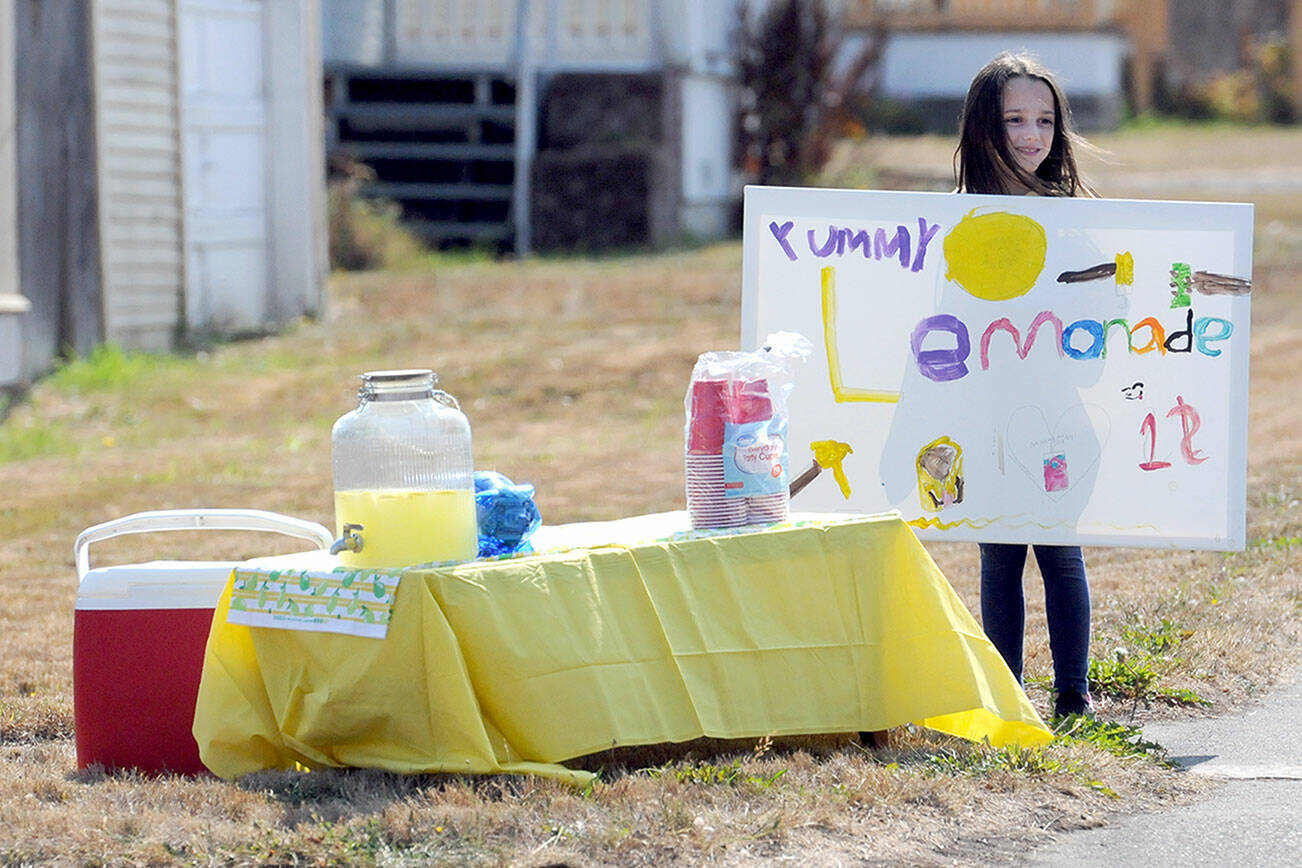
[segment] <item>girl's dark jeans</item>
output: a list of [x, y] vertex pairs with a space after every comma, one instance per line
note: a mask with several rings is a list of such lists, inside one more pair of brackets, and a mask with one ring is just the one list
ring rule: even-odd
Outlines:
[[[1082, 552], [1078, 546], [1033, 545], [1035, 556], [1044, 580], [1047, 622], [1054, 673], [1054, 687], [1059, 693], [1070, 691], [1085, 697], [1088, 693], [1088, 656], [1090, 625], [1090, 599]], [[982, 544], [980, 599], [983, 625], [985, 632], [1020, 683], [1022, 679], [1025, 614], [1023, 575], [1027, 546], [1023, 544]]]

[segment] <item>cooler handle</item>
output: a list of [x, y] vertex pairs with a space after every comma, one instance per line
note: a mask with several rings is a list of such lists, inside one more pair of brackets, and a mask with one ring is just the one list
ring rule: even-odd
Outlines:
[[319, 549], [329, 549], [335, 536], [321, 524], [267, 511], [250, 509], [199, 508], [195, 509], [158, 510], [140, 512], [92, 526], [79, 534], [74, 545], [74, 555], [79, 582], [89, 570], [89, 544], [126, 534], [161, 531], [206, 529], [219, 530], [243, 530], [276, 532], [313, 541]]

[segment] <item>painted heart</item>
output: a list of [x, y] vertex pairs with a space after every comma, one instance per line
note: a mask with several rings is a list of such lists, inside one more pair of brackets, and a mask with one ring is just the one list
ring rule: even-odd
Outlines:
[[1005, 431], [1004, 444], [1006, 454], [1027, 476], [1037, 491], [1055, 501], [1062, 499], [1080, 482], [1090, 476], [1098, 463], [1111, 426], [1107, 414], [1098, 406], [1079, 404], [1064, 410], [1050, 426], [1042, 409], [1036, 406], [1023, 406], [1010, 415]]

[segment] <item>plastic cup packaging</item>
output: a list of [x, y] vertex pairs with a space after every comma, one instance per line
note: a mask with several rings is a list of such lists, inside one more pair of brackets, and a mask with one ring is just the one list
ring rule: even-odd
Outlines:
[[794, 365], [809, 356], [814, 346], [800, 334], [777, 332], [766, 337], [762, 350], [751, 352], [729, 351], [702, 353], [696, 361], [685, 395], [685, 489], [693, 528], [729, 527], [777, 523], [790, 519], [789, 492], [787, 477], [787, 397], [794, 384]]
[[774, 412], [767, 379], [702, 379], [692, 382], [685, 459], [687, 501], [692, 527], [696, 529], [736, 527], [748, 524], [773, 523], [786, 520], [789, 514], [788, 495], [784, 492], [768, 495], [728, 496], [725, 482], [723, 450], [727, 423], [740, 424], [765, 421], [773, 417]]

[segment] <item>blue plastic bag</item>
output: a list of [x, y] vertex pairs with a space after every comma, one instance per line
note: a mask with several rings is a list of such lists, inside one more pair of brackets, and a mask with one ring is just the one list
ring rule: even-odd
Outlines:
[[492, 471], [475, 471], [475, 494], [479, 535], [479, 557], [484, 557], [533, 551], [528, 539], [541, 524], [541, 516], [533, 498], [535, 487], [529, 484], [516, 485], [505, 475]]

